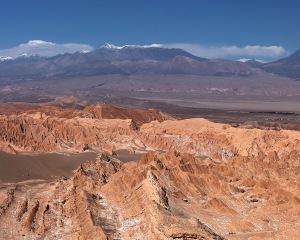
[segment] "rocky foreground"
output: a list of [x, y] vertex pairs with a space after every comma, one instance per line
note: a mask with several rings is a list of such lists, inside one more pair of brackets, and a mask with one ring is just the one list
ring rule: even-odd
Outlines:
[[[0, 116], [1, 125], [0, 136], [2, 151], [15, 153], [25, 151], [53, 152], [58, 151], [97, 151], [98, 159], [81, 164], [72, 177], [49, 182], [25, 182], [14, 184], [2, 183], [0, 190], [0, 239], [7, 239], [299, 239], [300, 230], [300, 132], [283, 130], [279, 131], [236, 128], [223, 124], [213, 123], [203, 119], [174, 120], [169, 116], [155, 112], [155, 117], [146, 111], [142, 115], [149, 114], [149, 118], [140, 121], [124, 119], [106, 119], [88, 108], [90, 114], [84, 115], [84, 110], [61, 115], [43, 111], [9, 114]], [[125, 149], [132, 152], [146, 152], [139, 161], [120, 162], [115, 154], [117, 149]]]

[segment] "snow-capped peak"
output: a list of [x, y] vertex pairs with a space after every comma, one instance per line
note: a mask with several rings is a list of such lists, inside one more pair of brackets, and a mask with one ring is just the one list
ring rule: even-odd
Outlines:
[[109, 43], [105, 43], [103, 46], [103, 48], [112, 49], [121, 49], [124, 47], [114, 45]]
[[85, 54], [91, 52], [91, 50], [83, 50], [79, 51], [79, 53]]
[[27, 52], [20, 54], [20, 55], [15, 57], [14, 59], [23, 58], [29, 58], [38, 57], [42, 57], [42, 56], [36, 53], [26, 53]]
[[265, 63], [265, 61], [259, 59], [255, 59], [241, 58], [242, 59], [238, 59], [237, 61], [245, 63], [247, 62], [254, 61], [262, 63]]
[[24, 53], [15, 57], [5, 56], [0, 56], [0, 62], [4, 62], [5, 61], [18, 59], [25, 58], [37, 57], [41, 57], [41, 56], [37, 54], [32, 54]]
[[14, 58], [7, 56], [0, 56], [0, 62], [3, 62], [8, 60], [12, 60]]
[[238, 59], [237, 61], [245, 63], [246, 62], [250, 61], [252, 59], [244, 58], [240, 58], [242, 59]]
[[101, 47], [109, 49], [115, 49], [119, 50], [125, 48], [147, 48], [156, 47], [158, 48], [163, 46], [161, 44], [157, 44], [143, 45], [129, 45], [117, 46], [113, 44], [107, 43], [106, 43]]

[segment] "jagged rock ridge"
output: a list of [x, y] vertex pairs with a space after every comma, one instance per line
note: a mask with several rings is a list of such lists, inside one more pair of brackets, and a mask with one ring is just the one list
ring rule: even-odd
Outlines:
[[[162, 122], [152, 122], [144, 124], [138, 129], [130, 129], [130, 120], [107, 120], [74, 118], [68, 125], [83, 129], [89, 129], [91, 122], [95, 125], [93, 130], [97, 129], [97, 124], [109, 122], [110, 128], [102, 128], [101, 132], [112, 145], [131, 146], [132, 142], [140, 142], [135, 148], [149, 151], [141, 160], [123, 163], [108, 154], [100, 154], [98, 159], [82, 164], [70, 179], [62, 179], [55, 182], [30, 184], [26, 183], [11, 184], [0, 190], [0, 235], [6, 239], [33, 239], [37, 238], [48, 239], [230, 239], [297, 239], [299, 231], [300, 201], [299, 183], [300, 163], [300, 134], [295, 131], [277, 131], [235, 128], [228, 125], [212, 123], [202, 119], [194, 119], [178, 121], [170, 120]], [[80, 135], [73, 135], [71, 130], [67, 130], [69, 135], [80, 141]], [[58, 124], [68, 129], [64, 123], [71, 120], [66, 118]], [[33, 118], [37, 125], [51, 120], [40, 122], [40, 118]], [[94, 145], [101, 145], [103, 138]]]
[[[96, 151], [106, 150], [110, 151], [117, 148], [131, 148], [140, 147], [138, 139], [134, 142], [137, 128], [142, 124], [155, 120], [162, 121], [168, 119], [172, 119], [172, 117], [153, 109], [148, 110], [138, 109], [126, 109], [103, 104], [104, 105], [88, 106], [82, 110], [68, 109], [64, 109], [56, 107], [43, 107], [35, 109], [30, 109], [24, 113], [16, 113], [0, 115], [0, 123], [2, 127], [0, 130], [0, 149], [7, 152], [30, 151], [50, 152], [59, 151], [69, 151], [98, 150]], [[108, 119], [118, 118], [118, 120], [110, 120]]]

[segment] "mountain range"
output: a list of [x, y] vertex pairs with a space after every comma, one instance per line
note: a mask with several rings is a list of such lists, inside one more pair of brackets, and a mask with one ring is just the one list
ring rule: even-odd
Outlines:
[[254, 75], [257, 72], [248, 64], [236, 61], [222, 60], [211, 60], [195, 56], [181, 49], [172, 49], [157, 47], [144, 47], [134, 46], [116, 47], [110, 44], [109, 44], [90, 52], [78, 52], [71, 54], [64, 54], [51, 57], [31, 56], [23, 55], [14, 59], [7, 57], [2, 57], [0, 64], [0, 78], [13, 80], [28, 79], [39, 79], [63, 77], [85, 76], [89, 76], [109, 74], [118, 74], [127, 75], [139, 73], [174, 74], [187, 74], [213, 76], [233, 75], [244, 76]]
[[91, 76], [110, 74], [118, 74], [127, 75], [139, 73], [172, 74], [184, 74], [208, 76], [249, 76], [257, 74], [261, 70], [296, 79], [300, 78], [300, 50], [289, 57], [270, 63], [263, 63], [252, 60], [244, 62], [219, 59], [214, 60], [197, 57], [181, 49], [172, 49], [153, 46], [146, 47], [129, 45], [122, 47], [118, 47], [111, 44], [105, 44], [104, 46], [93, 51], [89, 52], [78, 52], [70, 54], [63, 54], [52, 57], [44, 57], [36, 55], [26, 55], [26, 53], [14, 59], [9, 57], [0, 57], [0, 79], [18, 80], [23, 79], [43, 79], [64, 77]]

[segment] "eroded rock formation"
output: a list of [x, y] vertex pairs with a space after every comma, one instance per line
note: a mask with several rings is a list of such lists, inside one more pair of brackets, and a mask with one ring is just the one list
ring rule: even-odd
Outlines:
[[[139, 128], [133, 128], [131, 120], [107, 120], [78, 117], [72, 119], [49, 116], [26, 114], [20, 120], [19, 115], [2, 117], [2, 122], [6, 127], [1, 132], [2, 141], [13, 143], [20, 148], [30, 151], [38, 149], [53, 150], [81, 149], [84, 143], [101, 152], [106, 144], [112, 148], [144, 150], [149, 152], [139, 160], [123, 163], [109, 154], [100, 154], [97, 160], [82, 164], [70, 179], [60, 179], [53, 182], [6, 184], [0, 190], [0, 236], [4, 239], [233, 239], [298, 239], [300, 222], [300, 133], [295, 131], [272, 131], [253, 129], [234, 128], [228, 125], [212, 123], [204, 119], [176, 120], [146, 123]], [[32, 137], [34, 133], [42, 139], [46, 145], [41, 145], [40, 141]], [[55, 146], [50, 149], [45, 146]], [[31, 143], [26, 145], [29, 138]]]
[[4, 116], [0, 116], [0, 122], [1, 126], [0, 133], [1, 146], [8, 146], [16, 151], [39, 151], [43, 152], [60, 151], [82, 151], [86, 148], [89, 148], [97, 150], [107, 149], [112, 149], [116, 146], [122, 148], [123, 143], [128, 148], [135, 133], [132, 120], [115, 120], [113, 121], [102, 119], [103, 120], [87, 118], [73, 118], [69, 119], [65, 118], [50, 117], [40, 113], [30, 114]]
[[65, 151], [101, 150], [112, 150], [116, 148], [128, 148], [131, 150], [142, 147], [138, 139], [135, 137], [136, 131], [141, 124], [149, 122], [153, 120], [161, 121], [173, 118], [168, 115], [155, 110], [128, 109], [115, 107], [104, 104], [103, 105], [89, 106], [82, 110], [70, 109], [63, 109], [55, 106], [35, 107], [28, 108], [24, 113], [17, 112], [18, 107], [14, 107], [15, 111], [11, 108], [9, 113], [0, 115], [0, 150], [11, 153], [23, 151], [38, 151], [42, 152]]

